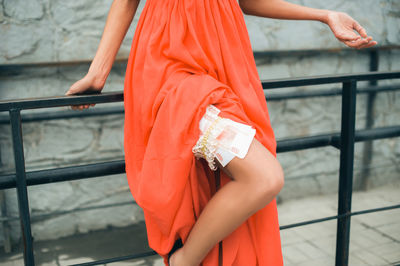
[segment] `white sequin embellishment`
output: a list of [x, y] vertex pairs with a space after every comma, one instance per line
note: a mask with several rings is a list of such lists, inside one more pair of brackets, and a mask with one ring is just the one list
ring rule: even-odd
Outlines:
[[212, 105], [208, 105], [206, 112], [200, 121], [199, 127], [201, 131], [201, 135], [192, 150], [197, 159], [204, 158], [208, 163], [211, 170], [215, 171], [217, 167], [215, 162], [215, 158], [224, 166], [235, 156], [243, 159], [246, 154], [251, 142], [255, 134], [255, 130], [250, 126], [240, 123], [235, 122], [229, 119], [219, 117], [220, 110], [216, 107]]

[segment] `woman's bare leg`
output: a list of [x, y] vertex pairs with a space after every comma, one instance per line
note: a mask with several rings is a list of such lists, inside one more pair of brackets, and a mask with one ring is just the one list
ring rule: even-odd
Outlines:
[[171, 258], [171, 266], [198, 266], [211, 249], [220, 241], [230, 234], [253, 214], [273, 200], [282, 188], [284, 183], [283, 171], [277, 159], [258, 141], [254, 138], [249, 148], [247, 155], [242, 159], [236, 157], [222, 169], [233, 179], [223, 186], [210, 200], [201, 213], [198, 219], [192, 229], [183, 247], [175, 252]]

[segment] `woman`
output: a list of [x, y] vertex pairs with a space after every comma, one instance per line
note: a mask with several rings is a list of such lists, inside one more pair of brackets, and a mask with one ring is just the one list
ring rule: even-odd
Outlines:
[[[178, 266], [217, 265], [283, 265], [275, 197], [284, 185], [284, 177], [282, 169], [276, 158], [276, 141], [270, 124], [268, 112], [242, 13], [271, 18], [321, 21], [328, 25], [337, 39], [350, 47], [358, 49], [372, 46], [376, 43], [357, 22], [345, 13], [305, 7], [278, 0], [215, 0], [147, 0], [136, 29], [126, 72], [124, 92], [125, 121], [124, 128], [124, 146], [127, 178], [133, 196], [138, 204], [143, 208], [150, 247], [163, 257], [166, 265]], [[70, 95], [102, 90], [118, 50], [137, 9], [139, 0], [113, 0], [97, 52], [85, 77], [73, 84], [65, 95]], [[213, 179], [216, 168], [221, 169], [219, 180]], [[80, 105], [71, 108], [81, 110], [91, 105]], [[220, 189], [216, 192], [216, 182], [220, 182]]]

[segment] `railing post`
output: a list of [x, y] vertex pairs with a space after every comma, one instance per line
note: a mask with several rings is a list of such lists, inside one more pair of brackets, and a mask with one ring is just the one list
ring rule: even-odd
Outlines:
[[[360, 175], [358, 179], [358, 183], [355, 184], [355, 189], [362, 190], [366, 190], [368, 186], [370, 177], [370, 165], [372, 161], [373, 151], [373, 141], [370, 140], [365, 142], [363, 147], [362, 168]], [[377, 91], [372, 91], [374, 92], [369, 92], [366, 101], [366, 117], [365, 128], [368, 129], [373, 128], [374, 124], [374, 120], [375, 106]], [[370, 71], [377, 71], [379, 66], [379, 57], [378, 50], [371, 50], [370, 55]], [[370, 80], [368, 85], [375, 86], [379, 85], [377, 80]]]
[[18, 200], [19, 212], [21, 228], [21, 232], [24, 246], [24, 260], [25, 264], [30, 266], [35, 264], [34, 262], [33, 245], [32, 240], [29, 207], [27, 190], [26, 177], [24, 155], [22, 135], [21, 117], [19, 109], [10, 109], [9, 113], [12, 132], [13, 147], [15, 164], [16, 174], [16, 185]]
[[[223, 246], [222, 239], [219, 243], [218, 250], [218, 266], [222, 266], [223, 264]], [[221, 185], [221, 181], [220, 168], [217, 168], [217, 169], [214, 173], [215, 180], [216, 184], [216, 192], [220, 189]]]
[[346, 215], [351, 212], [351, 200], [352, 194], [353, 172], [354, 150], [355, 121], [356, 101], [356, 80], [352, 80], [347, 82], [343, 82], [341, 117], [341, 128], [340, 151], [340, 167], [339, 180], [338, 203], [338, 215], [345, 215], [337, 219], [336, 259], [335, 266], [341, 266], [348, 265], [350, 230], [350, 216]]

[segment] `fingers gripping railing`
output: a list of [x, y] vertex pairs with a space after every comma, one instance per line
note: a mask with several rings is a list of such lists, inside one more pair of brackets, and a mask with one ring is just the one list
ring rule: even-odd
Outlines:
[[[342, 113], [341, 129], [340, 133], [334, 133], [290, 139], [278, 141], [277, 152], [283, 152], [327, 146], [332, 146], [340, 149], [339, 189], [338, 196], [338, 215], [289, 225], [281, 226], [280, 230], [298, 226], [333, 219], [337, 219], [336, 265], [348, 265], [350, 226], [350, 216], [363, 212], [351, 213], [351, 203], [353, 175], [354, 142], [391, 137], [400, 136], [400, 125], [355, 131], [355, 113], [357, 89], [357, 81], [365, 80], [396, 79], [400, 78], [400, 71], [396, 72], [372, 72], [356, 74], [322, 76], [265, 81], [261, 83], [265, 89], [334, 83], [342, 83]], [[27, 189], [27, 185], [34, 185], [100, 176], [110, 174], [123, 173], [125, 169], [123, 161], [107, 162], [82, 166], [68, 167], [29, 172], [25, 172], [25, 166], [21, 122], [21, 110], [37, 108], [43, 108], [94, 103], [116, 102], [123, 101], [123, 92], [110, 92], [97, 95], [64, 96], [16, 100], [0, 101], [0, 111], [8, 111], [12, 132], [15, 167], [15, 174], [0, 176], [0, 189], [17, 187], [19, 210], [24, 248], [24, 257], [25, 265], [34, 265], [34, 257]], [[85, 263], [80, 265], [95, 265], [145, 256], [154, 255], [154, 251], [146, 253]], [[364, 210], [363, 213], [399, 208], [400, 204], [371, 210]], [[374, 90], [379, 91], [376, 86]]]

